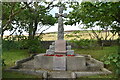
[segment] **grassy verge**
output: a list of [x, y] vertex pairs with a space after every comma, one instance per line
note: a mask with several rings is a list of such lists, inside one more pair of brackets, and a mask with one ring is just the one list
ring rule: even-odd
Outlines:
[[29, 57], [29, 55], [26, 50], [12, 50], [8, 51], [3, 51], [2, 56], [2, 60], [3, 58], [7, 68], [8, 67], [14, 66], [16, 61], [19, 60], [23, 59], [27, 57]]
[[36, 76], [32, 75], [24, 74], [16, 72], [8, 72], [4, 71], [2, 74], [2, 77], [5, 78], [42, 78], [40, 76]]
[[109, 47], [98, 48], [90, 49], [74, 49], [76, 54], [86, 54], [90, 55], [95, 58], [99, 60], [101, 60], [106, 54], [106, 56], [112, 54], [117, 54], [118, 51], [117, 50], [118, 46], [111, 46]]
[[1, 67], [3, 68], [2, 77], [5, 78], [41, 78], [39, 76], [29, 75], [16, 72], [8, 72], [3, 70], [11, 67], [14, 66], [16, 61], [19, 60], [26, 58], [30, 56], [30, 54], [28, 54], [26, 50], [11, 50], [9, 51], [3, 51], [2, 58], [2, 59], [6, 60], [4, 61], [6, 65], [6, 66]]
[[111, 78], [117, 78], [114, 74], [110, 74], [108, 75], [100, 75], [88, 76], [84, 76], [79, 78], [104, 78], [102, 79]]

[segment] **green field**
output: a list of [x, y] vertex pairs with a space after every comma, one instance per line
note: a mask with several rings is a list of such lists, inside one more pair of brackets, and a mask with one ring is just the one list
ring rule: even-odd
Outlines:
[[[113, 46], [109, 47], [98, 48], [92, 49], [74, 49], [76, 54], [88, 54], [97, 59], [100, 60], [106, 55], [107, 56], [110, 54], [116, 54], [117, 52], [117, 46]], [[3, 66], [3, 70], [6, 69], [15, 65], [15, 61], [25, 58], [30, 56], [27, 52], [26, 50], [11, 50], [9, 51], [3, 51], [3, 55], [2, 58], [6, 61], [4, 61], [6, 65], [7, 66]], [[3, 71], [3, 78], [39, 78], [39, 76], [24, 75], [24, 74], [12, 72], [13, 73], [9, 72], [5, 72]], [[86, 78], [92, 78], [90, 77], [95, 78], [93, 77], [98, 78], [106, 78], [115, 77], [113, 73], [112, 75], [101, 75], [95, 76], [83, 77]], [[107, 66], [108, 69], [112, 71], [114, 70], [111, 66]]]
[[29, 57], [29, 55], [26, 50], [12, 50], [8, 51], [3, 51], [2, 58], [3, 59], [5, 60], [5, 64], [8, 66], [6, 66], [7, 68], [11, 66], [15, 66], [14, 65], [17, 60], [25, 59], [23, 58]]

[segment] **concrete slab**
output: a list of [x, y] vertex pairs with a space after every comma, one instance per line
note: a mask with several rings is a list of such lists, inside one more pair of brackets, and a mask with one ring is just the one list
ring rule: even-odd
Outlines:
[[53, 68], [53, 57], [49, 56], [40, 56], [38, 55], [34, 57], [34, 68], [37, 69], [41, 69], [39, 68], [46, 69], [52, 70]]
[[47, 51], [46, 49], [46, 54], [54, 54], [55, 50], [52, 50], [48, 49]]
[[54, 45], [50, 45], [49, 48], [51, 50], [55, 50], [55, 46]]
[[74, 78], [79, 78], [83, 76], [90, 76], [94, 75], [98, 75], [102, 74], [100, 75], [105, 74], [110, 74], [113, 72], [106, 70], [108, 69], [103, 68], [103, 70], [101, 71], [81, 71], [83, 72], [77, 71], [71, 71], [73, 72], [69, 71], [52, 71], [38, 70], [30, 69], [32, 70], [28, 69], [9, 69], [4, 71], [14, 72], [12, 71], [17, 72], [18, 72], [26, 74], [38, 75], [44, 78], [68, 78], [68, 79], [72, 78], [76, 79]]
[[84, 72], [75, 72], [77, 78], [84, 76], [90, 76], [94, 75], [107, 74], [111, 74], [112, 72], [105, 70], [107, 71], [102, 70], [104, 71], [92, 71], [86, 72], [88, 71]]
[[99, 61], [95, 59], [91, 58], [90, 60], [87, 60], [87, 64], [88, 70], [95, 71], [100, 71], [103, 67], [104, 69], [104, 65], [103, 62]]
[[21, 73], [34, 75], [38, 75], [42, 77], [43, 73], [47, 71], [40, 70], [28, 69], [7, 69], [4, 71], [13, 72], [17, 72]]
[[53, 70], [66, 70], [66, 57], [65, 56], [63, 57], [55, 57], [54, 55], [53, 60]]
[[23, 63], [21, 67], [23, 69], [34, 69], [34, 64], [33, 66], [34, 62], [34, 59]]
[[86, 61], [84, 56], [73, 56], [75, 57], [71, 56], [58, 57], [54, 56], [44, 56], [38, 55], [34, 57], [34, 67], [37, 69], [41, 68], [45, 69], [56, 70], [66, 70], [79, 71], [77, 70], [82, 71], [87, 70]]
[[81, 71], [85, 71], [87, 69], [86, 65], [86, 61], [84, 56], [76, 56], [72, 57], [67, 57], [67, 70], [71, 70], [74, 71], [72, 70], [78, 71], [76, 70]]
[[49, 78], [71, 78], [71, 72], [63, 71], [55, 71], [47, 73], [50, 75]]
[[67, 46], [67, 50], [71, 50], [71, 46], [69, 46], [71, 45]]
[[[35, 58], [30, 58], [29, 61], [26, 61], [26, 59], [20, 60], [23, 62], [19, 64], [23, 66], [16, 69], [10, 69], [10, 71], [15, 71], [27, 74], [40, 75], [41, 75], [45, 78], [49, 77], [52, 78], [73, 78], [77, 77], [78, 78], [82, 76], [87, 76], [103, 74], [111, 74], [112, 72], [104, 68], [104, 67], [103, 63], [95, 59], [90, 57], [91, 56], [87, 56], [87, 57], [82, 55], [70, 56], [64, 56], [60, 57], [52, 56], [44, 56], [44, 54], [39, 54], [35, 56], [33, 57]], [[61, 71], [65, 69], [66, 66], [67, 71]]]
[[67, 55], [74, 55], [74, 50], [67, 50]]

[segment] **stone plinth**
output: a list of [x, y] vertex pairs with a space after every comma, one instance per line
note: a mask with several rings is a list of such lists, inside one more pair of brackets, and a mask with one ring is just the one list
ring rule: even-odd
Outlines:
[[63, 57], [53, 57], [53, 70], [62, 70], [66, 71], [66, 59], [67, 61], [66, 56]]
[[74, 71], [79, 70], [77, 71], [81, 70], [79, 71], [85, 71], [87, 69], [86, 65], [86, 61], [84, 56], [77, 56], [69, 57], [68, 55], [67, 60], [67, 70], [73, 70], [71, 71], [76, 70]]
[[[50, 76], [50, 78], [62, 78], [60, 77], [65, 78], [71, 78], [71, 72], [61, 71], [60, 72], [56, 71], [57, 72], [52, 72], [48, 73]], [[63, 78], [63, 80], [64, 80], [64, 79]]]
[[[49, 47], [49, 48], [50, 49], [46, 50], [46, 54], [55, 54], [55, 42], [53, 42]], [[71, 50], [71, 44], [70, 46], [67, 42], [66, 47], [67, 53], [65, 54], [70, 55], [74, 55], [74, 50]]]
[[86, 76], [102, 74], [111, 74], [111, 72], [109, 70], [105, 69], [103, 63], [93, 58], [89, 55], [81, 55], [77, 54], [74, 56], [64, 56], [60, 57], [56, 56], [44, 56], [44, 54], [39, 54], [37, 55], [36, 55], [32, 57], [21, 60], [18, 61], [15, 67], [13, 67], [8, 71], [14, 71], [23, 73], [28, 74], [38, 75], [43, 77], [44, 78], [77, 78], [82, 76]]
[[53, 57], [51, 56], [46, 56], [38, 55], [34, 57], [34, 68], [37, 69], [41, 69], [39, 68], [43, 69], [47, 69], [52, 70], [53, 68]]
[[72, 70], [76, 71], [78, 70], [81, 71], [86, 70], [87, 69], [85, 57], [83, 56], [71, 56], [73, 57], [69, 56], [58, 57], [56, 56], [46, 56], [38, 55], [34, 57], [34, 65], [35, 69], [42, 69], [57, 70], [61, 70], [74, 71]]

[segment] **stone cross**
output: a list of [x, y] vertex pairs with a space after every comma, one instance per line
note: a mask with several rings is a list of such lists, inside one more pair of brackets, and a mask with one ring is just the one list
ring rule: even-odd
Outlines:
[[63, 22], [63, 18], [61, 17], [67, 17], [67, 14], [65, 12], [63, 15], [63, 6], [60, 6], [59, 9], [59, 14], [57, 13], [55, 13], [55, 17], [58, 18], [58, 40], [64, 40], [64, 31]]

